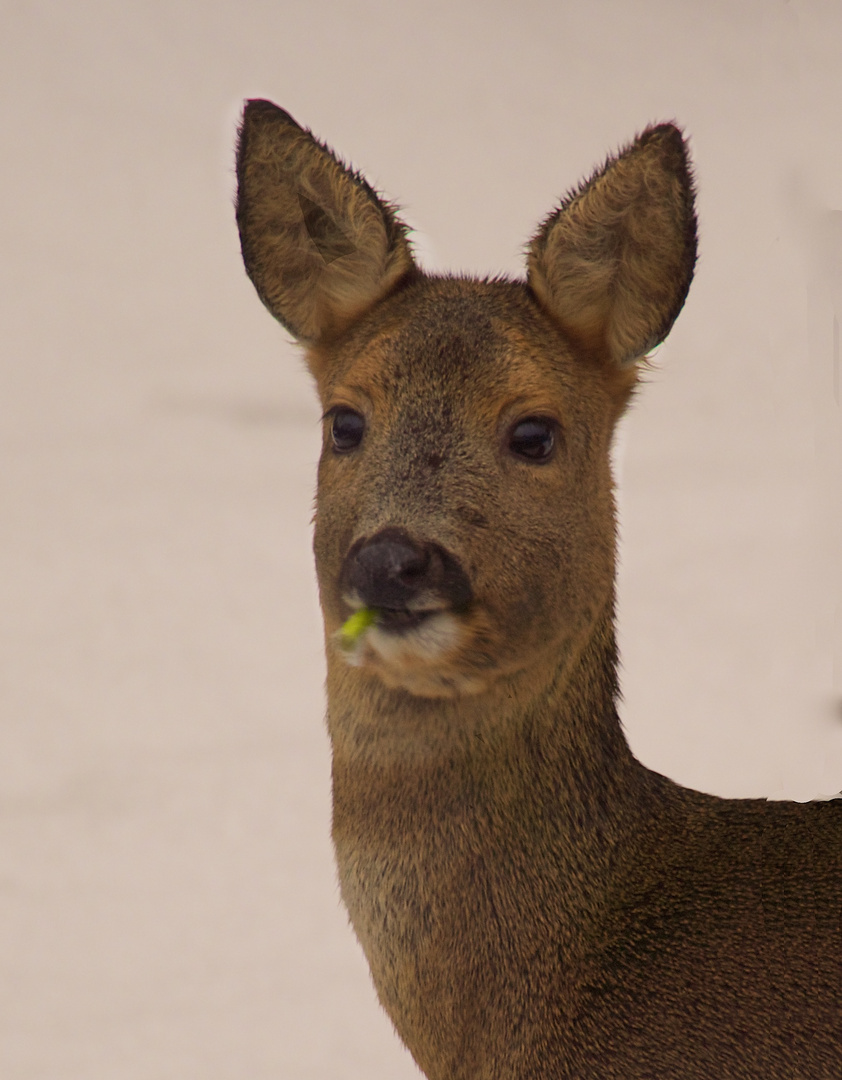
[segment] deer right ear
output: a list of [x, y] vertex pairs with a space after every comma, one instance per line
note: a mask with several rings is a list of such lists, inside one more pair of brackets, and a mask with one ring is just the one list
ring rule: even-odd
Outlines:
[[559, 208], [545, 221], [530, 245], [528, 256], [528, 282], [540, 302], [568, 334], [586, 348], [604, 353], [616, 366], [624, 366], [641, 357], [665, 337], [683, 305], [693, 276], [696, 256], [696, 226], [693, 185], [686, 147], [680, 131], [672, 123], [651, 127], [564, 200]]
[[301, 342], [315, 344], [337, 335], [415, 269], [404, 226], [361, 176], [345, 168], [328, 148], [299, 126], [287, 113], [268, 101], [248, 101], [241, 124], [237, 157], [237, 219], [245, 268], [266, 308]]

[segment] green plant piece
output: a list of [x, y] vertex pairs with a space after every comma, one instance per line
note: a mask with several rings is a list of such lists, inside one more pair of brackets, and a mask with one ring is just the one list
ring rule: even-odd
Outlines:
[[367, 629], [376, 622], [377, 614], [376, 609], [364, 607], [355, 612], [345, 621], [340, 630], [340, 642], [344, 648], [352, 648]]

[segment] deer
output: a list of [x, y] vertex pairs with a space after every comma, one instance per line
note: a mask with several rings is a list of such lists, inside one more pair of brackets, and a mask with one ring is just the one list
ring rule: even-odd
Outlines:
[[263, 304], [301, 346], [324, 412], [313, 543], [325, 638], [327, 717], [332, 756], [332, 835], [342, 899], [366, 958], [379, 1001], [428, 1080], [838, 1080], [842, 1073], [842, 802], [723, 798], [689, 789], [645, 767], [632, 754], [620, 724], [615, 621], [616, 526], [610, 453], [614, 428], [630, 402], [649, 352], [666, 337], [685, 301], [696, 263], [695, 183], [686, 138], [675, 122], [652, 124], [566, 195], [529, 240], [524, 279], [436, 275], [418, 267], [400, 213], [325, 144], [270, 101], [247, 101], [238, 135], [236, 214], [245, 268]]

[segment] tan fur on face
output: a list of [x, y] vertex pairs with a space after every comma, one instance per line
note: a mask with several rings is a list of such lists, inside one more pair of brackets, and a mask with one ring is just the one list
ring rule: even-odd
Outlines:
[[[390, 685], [403, 687], [426, 696], [478, 691], [542, 658], [553, 664], [567, 654], [610, 596], [613, 578], [613, 510], [607, 454], [611, 427], [626, 400], [626, 382], [603, 364], [585, 363], [573, 355], [556, 328], [517, 284], [444, 281], [414, 284], [382, 304], [375, 324], [364, 323], [339, 347], [321, 350], [319, 388], [326, 413], [339, 404], [365, 415], [368, 429], [359, 453], [336, 455], [332, 451], [328, 418], [320, 473], [315, 545], [323, 611], [329, 636], [349, 617], [348, 599], [336, 591], [343, 559], [352, 545], [393, 525], [422, 541], [429, 539], [444, 546], [469, 573], [475, 597], [468, 611], [453, 613], [461, 632], [449, 651], [420, 657], [400, 641], [392, 651], [358, 655]], [[556, 457], [539, 468], [514, 459], [507, 449], [508, 431], [519, 418], [536, 415], [555, 418], [559, 425]], [[573, 483], [587, 485], [593, 495], [586, 503], [571, 497]], [[437, 605], [432, 597], [417, 606], [428, 610]]]
[[[571, 653], [611, 595], [614, 571], [613, 506], [607, 451], [613, 425], [628, 402], [637, 374], [632, 363], [667, 332], [686, 294], [696, 253], [692, 185], [681, 133], [669, 124], [651, 128], [564, 201], [531, 241], [526, 289], [520, 283], [425, 280], [412, 262], [403, 224], [360, 178], [278, 107], [256, 100], [245, 109], [238, 156], [238, 218], [246, 267], [267, 307], [304, 343], [326, 413], [339, 405], [364, 414], [369, 430], [359, 455], [336, 459], [326, 432], [315, 539], [324, 618], [330, 642], [350, 612], [335, 590], [342, 560], [352, 544], [388, 526], [443, 545], [470, 570], [475, 597], [470, 611], [446, 613], [406, 636], [372, 629], [352, 655], [359, 669], [376, 674], [386, 685], [430, 698], [478, 693], [543, 657], [554, 662]], [[560, 422], [559, 458], [544, 470], [514, 466], [503, 448], [507, 426], [528, 415], [548, 415]], [[398, 449], [407, 426], [418, 431], [413, 447]], [[442, 459], [439, 470], [430, 475], [424, 461]], [[569, 498], [576, 488], [588, 490], [588, 500]], [[448, 401], [449, 420], [437, 415]], [[487, 534], [471, 523], [485, 519]], [[472, 374], [460, 385], [460, 368]]]

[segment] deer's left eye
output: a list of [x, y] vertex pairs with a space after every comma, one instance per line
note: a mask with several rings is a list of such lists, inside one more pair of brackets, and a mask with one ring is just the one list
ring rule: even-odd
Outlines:
[[556, 441], [557, 424], [554, 420], [538, 417], [529, 417], [516, 424], [510, 432], [508, 444], [509, 450], [516, 456], [535, 463], [542, 463], [548, 461], [552, 455]]
[[341, 453], [355, 449], [361, 443], [365, 429], [365, 421], [362, 415], [349, 408], [341, 407], [333, 411], [331, 418], [331, 433], [334, 449]]

